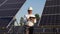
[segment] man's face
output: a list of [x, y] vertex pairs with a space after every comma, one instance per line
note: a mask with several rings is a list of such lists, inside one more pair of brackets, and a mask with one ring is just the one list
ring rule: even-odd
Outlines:
[[32, 14], [32, 10], [28, 10], [28, 14]]

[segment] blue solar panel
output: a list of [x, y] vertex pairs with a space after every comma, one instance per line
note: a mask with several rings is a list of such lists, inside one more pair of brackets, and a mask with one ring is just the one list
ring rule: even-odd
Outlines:
[[[0, 0], [0, 34], [4, 34], [5, 31], [5, 34], [7, 34], [8, 33], [9, 34], [8, 32], [10, 28], [11, 27], [7, 28], [6, 28], [11, 21], [18, 11], [22, 6], [26, 0]], [[13, 23], [12, 22], [12, 24], [13, 24]], [[11, 25], [11, 24], [10, 23], [10, 25]]]
[[46, 1], [45, 7], [42, 14], [41, 23], [43, 25], [60, 25], [60, 1], [59, 3], [60, 0], [53, 0], [49, 1]]
[[8, 25], [8, 21], [9, 23], [13, 17], [8, 17], [4, 18], [0, 18], [0, 27], [7, 26]]
[[[46, 2], [42, 15], [40, 23], [41, 26], [42, 24], [43, 28], [47, 28], [45, 30], [45, 32], [50, 32], [51, 34], [51, 32], [55, 34], [58, 34], [56, 33], [60, 34], [59, 31], [60, 33], [60, 0], [46, 0]], [[46, 27], [46, 25], [47, 25], [47, 26]]]
[[0, 0], [0, 25], [2, 26], [6, 26], [8, 23], [9, 25], [9, 23], [18, 11], [22, 6], [26, 0]]
[[0, 16], [12, 16], [10, 15], [14, 16], [21, 7], [25, 1], [26, 0], [3, 0], [1, 1], [0, 2], [1, 2], [0, 5]]

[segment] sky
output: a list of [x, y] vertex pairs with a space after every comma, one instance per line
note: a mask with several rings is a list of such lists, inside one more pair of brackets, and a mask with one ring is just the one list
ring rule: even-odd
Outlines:
[[[18, 24], [20, 22], [20, 18], [24, 16], [26, 13], [27, 15], [27, 11], [29, 7], [32, 7], [33, 9], [33, 14], [39, 14], [41, 16], [43, 11], [46, 0], [26, 0], [26, 1], [23, 5], [18, 12], [15, 17], [16, 17]], [[16, 24], [16, 23], [15, 22], [15, 24]]]

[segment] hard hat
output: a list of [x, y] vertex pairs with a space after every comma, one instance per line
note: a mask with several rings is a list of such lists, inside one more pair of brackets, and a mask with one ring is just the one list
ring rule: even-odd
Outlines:
[[31, 7], [29, 7], [28, 10], [33, 10], [33, 8]]

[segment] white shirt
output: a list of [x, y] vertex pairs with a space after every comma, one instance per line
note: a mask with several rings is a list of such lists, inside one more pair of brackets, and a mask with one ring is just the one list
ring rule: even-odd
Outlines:
[[35, 22], [36, 24], [36, 19], [34, 19], [34, 23], [33, 22], [29, 21], [26, 20], [30, 18], [28, 17], [35, 17], [35, 15], [31, 14], [27, 14], [29, 15], [25, 15], [24, 18], [25, 25], [31, 26], [35, 26], [34, 25]]

